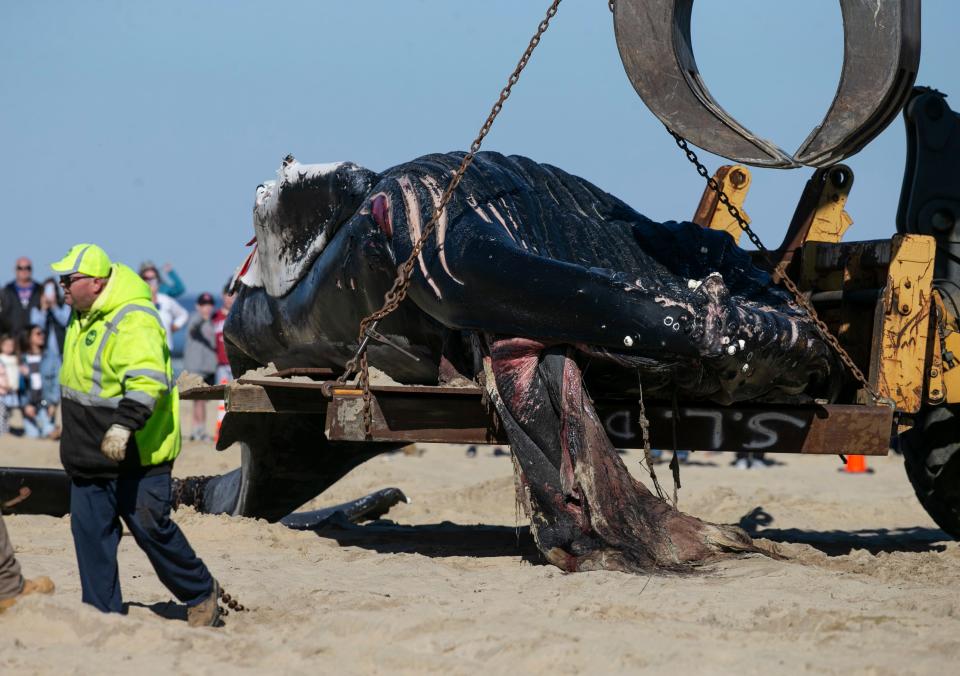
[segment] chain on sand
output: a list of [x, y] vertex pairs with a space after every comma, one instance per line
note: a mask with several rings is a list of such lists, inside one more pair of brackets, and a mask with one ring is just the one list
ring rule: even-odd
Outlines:
[[[238, 612], [244, 612], [250, 610], [241, 604], [221, 587], [220, 592], [220, 600], [231, 610]], [[223, 610], [221, 614], [226, 615], [229, 614], [227, 610]]]
[[742, 230], [761, 253], [774, 273], [775, 282], [778, 278], [794, 297], [795, 302], [808, 314], [818, 332], [833, 350], [855, 378], [877, 403], [883, 401], [883, 397], [870, 383], [824, 322], [818, 316], [812, 304], [801, 292], [797, 286], [787, 274], [784, 265], [775, 263], [770, 252], [751, 228], [737, 207], [733, 204], [718, 182], [713, 178], [683, 137], [667, 127], [668, 131], [687, 158], [696, 168], [697, 173], [706, 180], [708, 185], [718, 195], [718, 200], [723, 204]]
[[[412, 276], [415, 263], [425, 244], [432, 235], [442, 214], [470, 165], [515, 85], [548, 27], [551, 19], [555, 16], [561, 0], [553, 0], [538, 28], [509, 78], [507, 84], [501, 91], [487, 118], [451, 180], [434, 210], [432, 217], [424, 228], [407, 259], [400, 267], [391, 289], [385, 295], [385, 301], [382, 307], [362, 320], [359, 330], [358, 340], [362, 346], [367, 338], [367, 329], [394, 311], [406, 296]], [[345, 370], [337, 381], [342, 384], [360, 368], [367, 371], [364, 349], [360, 349], [346, 365]], [[365, 410], [369, 407], [365, 395]], [[363, 390], [367, 392], [368, 388], [364, 385]], [[367, 376], [361, 379], [367, 381]]]

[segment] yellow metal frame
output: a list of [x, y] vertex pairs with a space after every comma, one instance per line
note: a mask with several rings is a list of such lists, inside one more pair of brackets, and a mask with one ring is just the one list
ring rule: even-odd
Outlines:
[[[730, 235], [738, 245], [743, 231], [728, 209], [719, 202], [717, 192], [708, 186], [704, 191], [692, 221], [705, 228], [723, 231]], [[752, 181], [752, 175], [747, 167], [740, 165], [723, 165], [717, 169], [713, 177], [717, 182], [722, 190], [729, 198], [731, 205], [735, 206], [746, 222], [750, 224], [750, 219], [743, 206]]]
[[[939, 297], [932, 289], [934, 260], [936, 247], [933, 237], [922, 235], [895, 235], [890, 242], [890, 259], [882, 301], [877, 305], [870, 356], [870, 379], [882, 396], [891, 399], [898, 410], [907, 413], [916, 413], [924, 402], [933, 403], [960, 401], [960, 332], [956, 318], [947, 314]], [[802, 245], [805, 250], [819, 243], [839, 243], [853, 222], [845, 207], [853, 181], [826, 180], [808, 230], [804, 235]], [[703, 227], [728, 232], [738, 244], [742, 231], [736, 221], [719, 201], [716, 192], [708, 187], [704, 192], [692, 220]], [[856, 260], [825, 273], [819, 269], [816, 255], [804, 255], [801, 276], [807, 288], [846, 289], [850, 265], [860, 267]], [[713, 177], [748, 222], [743, 206], [752, 180], [749, 169], [740, 165], [723, 165]], [[943, 317], [948, 328], [943, 347], [940, 340], [930, 340], [930, 319], [936, 302], [936, 316]], [[954, 367], [942, 360], [944, 349], [958, 356]], [[850, 326], [843, 322], [838, 330], [842, 337]]]
[[[925, 385], [930, 372], [927, 366], [927, 354], [931, 312], [934, 304], [932, 288], [936, 243], [932, 237], [924, 235], [895, 235], [892, 240], [892, 251], [882, 303], [878, 308], [871, 372], [871, 378], [881, 395], [892, 399], [898, 410], [908, 413], [918, 412], [924, 400]], [[925, 389], [932, 392], [933, 385]]]
[[838, 186], [828, 179], [825, 187], [819, 198], [818, 205], [805, 241], [830, 242], [839, 243], [847, 230], [852, 224], [854, 219], [844, 210], [853, 181], [848, 181]]

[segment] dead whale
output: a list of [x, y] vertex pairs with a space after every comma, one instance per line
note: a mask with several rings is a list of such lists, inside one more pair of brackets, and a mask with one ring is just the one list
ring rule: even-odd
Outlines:
[[[656, 223], [584, 179], [526, 158], [479, 152], [439, 219], [437, 229], [418, 257], [407, 298], [377, 328], [417, 361], [386, 344], [370, 344], [369, 363], [401, 383], [437, 384], [456, 376], [484, 384], [511, 440], [520, 500], [531, 517], [531, 531], [545, 558], [566, 571], [603, 568], [624, 570], [683, 569], [731, 551], [754, 551], [750, 538], [737, 528], [710, 525], [674, 509], [629, 476], [597, 418], [590, 393], [600, 390], [688, 400], [797, 402], [830, 397], [843, 374], [808, 320], [727, 235], [682, 222]], [[238, 296], [225, 326], [225, 340], [232, 365], [239, 371], [273, 362], [280, 368], [310, 366], [341, 369], [354, 354], [359, 321], [377, 308], [440, 200], [443, 189], [463, 157], [462, 153], [428, 155], [377, 174], [351, 163], [308, 166], [286, 157], [276, 179], [258, 186], [254, 209], [255, 249], [237, 276]], [[261, 441], [245, 447], [244, 470], [192, 485], [193, 503], [206, 510], [279, 518], [387, 445], [348, 449], [323, 439], [321, 426], [300, 416], [261, 434]], [[297, 489], [277, 491], [273, 478], [297, 476]]]

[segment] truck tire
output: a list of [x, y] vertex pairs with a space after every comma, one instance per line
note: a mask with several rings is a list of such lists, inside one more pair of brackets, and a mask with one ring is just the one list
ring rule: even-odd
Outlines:
[[922, 505], [939, 527], [955, 538], [960, 538], [960, 405], [940, 405], [922, 409], [916, 417], [914, 427], [900, 436], [900, 447], [904, 457], [906, 472]]

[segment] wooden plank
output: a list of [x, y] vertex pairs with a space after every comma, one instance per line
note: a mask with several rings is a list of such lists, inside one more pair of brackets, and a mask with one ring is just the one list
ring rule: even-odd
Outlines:
[[[479, 393], [473, 397], [451, 396], [440, 393], [428, 393], [376, 392], [372, 399], [373, 439], [387, 441], [459, 443], [472, 444], [507, 443], [506, 436], [499, 427], [497, 417], [483, 407]], [[363, 397], [355, 395], [334, 395], [327, 411], [325, 434], [330, 440], [364, 440], [363, 419]]]
[[265, 387], [231, 383], [226, 389], [224, 401], [226, 412], [249, 413], [307, 413], [326, 414], [327, 400], [322, 390], [316, 387], [310, 388]]

